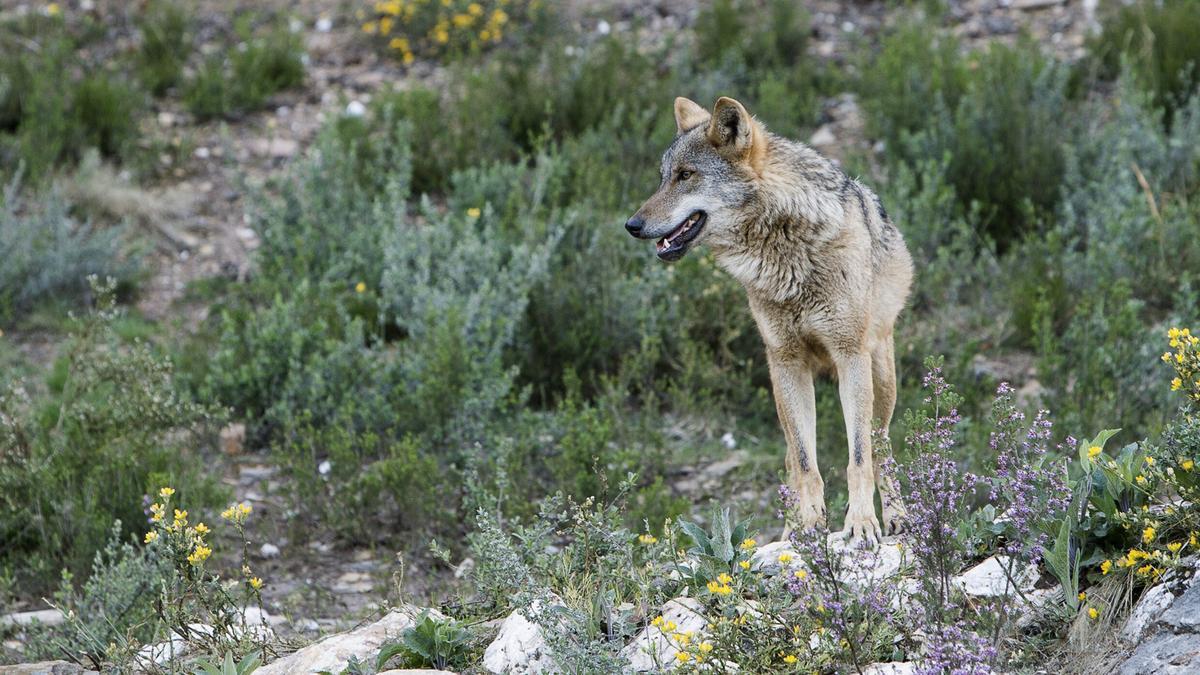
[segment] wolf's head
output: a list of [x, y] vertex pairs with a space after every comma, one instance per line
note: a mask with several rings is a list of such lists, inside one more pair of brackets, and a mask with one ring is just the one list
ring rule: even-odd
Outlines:
[[663, 155], [661, 162], [661, 183], [657, 190], [626, 223], [625, 228], [636, 238], [657, 240], [657, 256], [668, 263], [682, 258], [692, 245], [704, 240], [718, 246], [730, 241], [738, 224], [739, 209], [753, 190], [753, 182], [761, 166], [766, 144], [766, 132], [738, 101], [725, 97], [718, 99], [711, 113], [689, 99], [680, 97], [675, 100], [674, 110], [677, 127], [677, 137]]

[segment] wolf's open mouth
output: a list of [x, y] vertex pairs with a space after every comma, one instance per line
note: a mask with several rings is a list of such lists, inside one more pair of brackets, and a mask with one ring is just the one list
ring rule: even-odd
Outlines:
[[702, 211], [695, 211], [676, 228], [656, 243], [657, 257], [665, 261], [676, 261], [684, 255], [689, 245], [700, 233], [706, 221], [706, 213]]

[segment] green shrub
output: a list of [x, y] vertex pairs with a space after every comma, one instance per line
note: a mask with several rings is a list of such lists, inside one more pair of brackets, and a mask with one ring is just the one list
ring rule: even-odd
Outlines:
[[6, 545], [0, 564], [12, 566], [31, 594], [38, 593], [61, 566], [83, 575], [94, 553], [103, 548], [112, 521], [121, 520], [128, 529], [145, 520], [142, 499], [168, 480], [187, 487], [187, 504], [208, 504], [216, 494], [213, 481], [202, 476], [196, 443], [211, 423], [210, 411], [183, 398], [175, 386], [171, 363], [145, 343], [120, 344], [113, 332], [112, 282], [97, 288], [99, 308], [82, 321], [51, 375], [46, 394], [36, 394], [19, 382], [8, 387], [0, 399], [0, 446], [7, 448], [0, 458], [0, 525]]
[[140, 93], [121, 76], [84, 60], [82, 49], [88, 37], [69, 33], [62, 21], [56, 18], [30, 17], [0, 32], [0, 137], [0, 168], [10, 176], [22, 169], [30, 181], [37, 182], [57, 164], [78, 161], [87, 147], [94, 147], [109, 158], [121, 158], [129, 153], [137, 128], [137, 118], [144, 104]]
[[1174, 110], [1185, 103], [1195, 90], [1200, 66], [1200, 14], [1191, 0], [1172, 0], [1158, 1], [1141, 0], [1119, 7], [1105, 17], [1101, 33], [1089, 40], [1088, 49], [1102, 76], [1115, 80], [1126, 63], [1130, 66], [1140, 85], [1153, 94], [1155, 106], [1165, 109], [1168, 122], [1172, 118]]
[[214, 54], [206, 59], [193, 78], [184, 86], [183, 99], [189, 110], [200, 119], [235, 116], [261, 108], [271, 95], [298, 86], [304, 81], [303, 48], [299, 36], [290, 32], [285, 24], [277, 22], [266, 30], [265, 34], [255, 35], [251, 23], [244, 18], [237, 22], [237, 46]]
[[141, 34], [141, 41], [135, 54], [135, 69], [144, 88], [155, 96], [162, 96], [182, 81], [183, 69], [192, 49], [190, 30], [191, 17], [181, 4], [173, 0], [154, 0], [136, 17], [136, 24]]
[[122, 229], [116, 228], [100, 230], [76, 222], [69, 216], [67, 204], [55, 194], [50, 194], [42, 201], [26, 206], [18, 194], [18, 183], [14, 181], [7, 186], [0, 204], [0, 256], [5, 262], [0, 268], [0, 320], [10, 320], [27, 312], [40, 303], [55, 301], [77, 303], [88, 293], [87, 276], [92, 275], [112, 276], [126, 283], [133, 281], [135, 266], [123, 258], [121, 248]]

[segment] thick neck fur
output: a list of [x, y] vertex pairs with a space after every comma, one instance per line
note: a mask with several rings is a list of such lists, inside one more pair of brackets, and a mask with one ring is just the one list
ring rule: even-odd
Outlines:
[[814, 277], [830, 271], [823, 269], [821, 251], [837, 245], [843, 234], [846, 208], [842, 196], [848, 179], [840, 169], [805, 145], [763, 131], [758, 166], [746, 166], [751, 175], [745, 204], [739, 211], [744, 215], [727, 240], [713, 246], [718, 263], [753, 293], [765, 300], [787, 302], [802, 297], [805, 285]]

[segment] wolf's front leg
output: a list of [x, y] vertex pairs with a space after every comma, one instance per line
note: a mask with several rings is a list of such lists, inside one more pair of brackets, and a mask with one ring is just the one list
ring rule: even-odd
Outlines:
[[873, 412], [873, 398], [870, 354], [862, 353], [835, 355], [834, 359], [837, 367], [840, 397], [844, 414], [849, 446], [849, 462], [847, 470], [849, 493], [849, 504], [843, 534], [853, 540], [865, 540], [875, 544], [881, 537], [881, 528], [875, 513], [874, 502], [875, 485], [871, 433], [871, 423]]
[[786, 465], [789, 485], [796, 498], [795, 507], [789, 518], [786, 530], [791, 531], [793, 525], [806, 529], [824, 525], [826, 517], [822, 480], [816, 459], [815, 396], [812, 371], [806, 365], [769, 358], [770, 370], [778, 416], [787, 441]]

